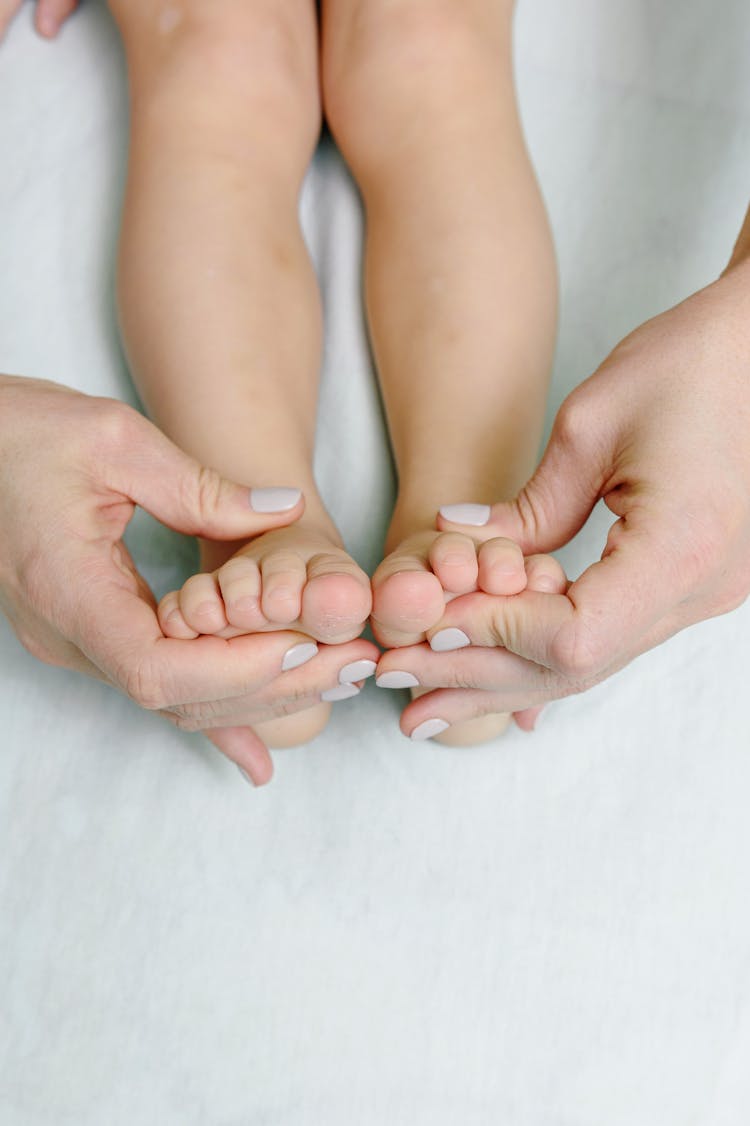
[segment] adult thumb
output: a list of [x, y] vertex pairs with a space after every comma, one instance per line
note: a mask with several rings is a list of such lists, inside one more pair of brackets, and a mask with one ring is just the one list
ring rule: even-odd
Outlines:
[[154, 425], [137, 412], [128, 410], [123, 438], [108, 450], [107, 464], [100, 467], [111, 490], [127, 497], [168, 527], [183, 533], [218, 540], [229, 540], [252, 536], [267, 530], [293, 523], [304, 511], [304, 500], [300, 489], [284, 486], [250, 488], [229, 480], [214, 469], [204, 466], [181, 450]]
[[572, 412], [564, 403], [556, 418], [546, 450], [535, 473], [514, 499], [490, 505], [472, 504], [447, 505], [440, 508], [436, 525], [441, 530], [469, 531], [472, 537], [483, 542], [496, 537], [507, 537], [518, 543], [525, 555], [552, 551], [566, 544], [581, 529], [601, 495], [606, 481], [606, 466], [610, 460], [605, 445], [589, 431], [582, 430], [571, 419]]

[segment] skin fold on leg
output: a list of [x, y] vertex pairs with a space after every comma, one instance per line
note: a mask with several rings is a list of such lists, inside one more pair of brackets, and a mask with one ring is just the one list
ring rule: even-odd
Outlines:
[[[324, 108], [333, 134], [361, 190], [366, 210], [365, 292], [371, 340], [386, 409], [399, 480], [398, 498], [386, 542], [386, 557], [373, 578], [373, 629], [385, 647], [416, 644], [442, 615], [446, 597], [480, 588], [495, 593], [513, 593], [525, 585], [523, 561], [508, 543], [498, 545], [489, 586], [485, 585], [471, 539], [434, 532], [435, 511], [444, 503], [489, 502], [514, 495], [530, 476], [538, 455], [556, 331], [556, 271], [550, 231], [519, 123], [512, 71], [512, 3], [501, 0], [323, 0], [322, 77]], [[508, 718], [485, 717], [463, 730], [453, 729], [444, 739], [457, 743], [481, 741], [503, 730]]]

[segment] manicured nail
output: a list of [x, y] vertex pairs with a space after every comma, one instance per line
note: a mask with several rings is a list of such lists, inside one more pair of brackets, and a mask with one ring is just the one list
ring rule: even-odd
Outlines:
[[355, 696], [359, 694], [360, 690], [358, 686], [353, 684], [341, 684], [333, 688], [325, 691], [321, 693], [321, 699], [327, 702], [332, 702], [341, 701]]
[[299, 502], [302, 495], [299, 489], [276, 487], [269, 487], [265, 488], [254, 488], [250, 490], [249, 497], [250, 506], [256, 513], [265, 514], [275, 514], [287, 512], [294, 508]]
[[376, 685], [381, 688], [396, 689], [415, 687], [419, 685], [418, 679], [412, 674], [408, 672], [399, 670], [392, 670], [381, 674], [376, 679]]
[[447, 628], [441, 630], [432, 637], [429, 642], [431, 649], [436, 652], [442, 652], [456, 650], [471, 645], [471, 640], [462, 630], [455, 628]]
[[249, 774], [241, 767], [237, 765], [238, 770], [247, 783], [253, 787], [253, 788], [257, 788], [255, 784]]
[[318, 646], [313, 642], [299, 643], [291, 647], [285, 654], [283, 658], [281, 667], [283, 672], [299, 667], [314, 657], [318, 652]]
[[411, 732], [410, 737], [412, 740], [421, 741], [432, 738], [446, 730], [451, 724], [439, 718], [433, 718], [422, 722]]
[[482, 526], [488, 524], [491, 514], [490, 506], [482, 504], [464, 503], [442, 506], [439, 510], [440, 515], [445, 519], [451, 522], [473, 526]]
[[341, 668], [339, 672], [339, 683], [343, 685], [368, 678], [373, 675], [378, 664], [374, 661], [369, 659], [361, 659], [350, 663]]

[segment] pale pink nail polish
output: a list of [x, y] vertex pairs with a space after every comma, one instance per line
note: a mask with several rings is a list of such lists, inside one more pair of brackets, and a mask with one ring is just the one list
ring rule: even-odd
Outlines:
[[277, 487], [268, 487], [264, 488], [252, 488], [249, 493], [249, 500], [250, 506], [256, 513], [273, 515], [291, 511], [299, 502], [302, 495], [300, 489]]
[[430, 739], [446, 730], [451, 725], [442, 719], [436, 717], [424, 721], [420, 724], [411, 732], [410, 737], [412, 740], [419, 741]]
[[285, 654], [283, 658], [281, 667], [283, 671], [288, 671], [302, 665], [313, 658], [318, 652], [318, 646], [313, 642], [303, 642], [291, 647]]
[[440, 515], [445, 519], [451, 522], [473, 526], [482, 526], [488, 524], [491, 514], [489, 505], [468, 503], [441, 506], [439, 510]]
[[321, 699], [327, 702], [336, 702], [351, 698], [359, 694], [360, 689], [357, 685], [351, 684], [342, 684], [321, 693]]
[[368, 659], [361, 659], [350, 663], [341, 668], [339, 672], [339, 683], [343, 685], [368, 678], [373, 675], [376, 669], [377, 665], [375, 661]]
[[455, 628], [447, 628], [438, 632], [430, 639], [429, 643], [432, 650], [436, 652], [443, 652], [455, 650], [471, 645], [471, 640], [462, 630]]
[[376, 686], [381, 688], [394, 689], [400, 689], [420, 686], [416, 676], [409, 672], [398, 670], [391, 670], [381, 674], [376, 679]]

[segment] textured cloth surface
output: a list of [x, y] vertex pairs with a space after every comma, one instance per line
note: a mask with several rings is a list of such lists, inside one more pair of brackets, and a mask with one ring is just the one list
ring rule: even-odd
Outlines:
[[[410, 744], [396, 729], [403, 694], [367, 688], [358, 700], [337, 705], [329, 732], [308, 749], [277, 754], [275, 783], [256, 793], [201, 738], [180, 733], [95, 682], [36, 664], [0, 622], [0, 1121], [7, 1126], [603, 1126], [741, 1126], [750, 1105], [750, 714], [747, 705], [748, 605], [733, 614], [686, 631], [588, 694], [548, 708], [533, 738], [514, 731], [496, 744], [469, 751]], [[515, 58], [523, 115], [559, 245], [563, 318], [548, 417], [626, 331], [712, 279], [724, 265], [746, 205], [750, 143], [750, 9], [744, 0], [614, 0], [520, 0]], [[29, 4], [0, 51], [0, 368], [134, 401], [117, 340], [111, 279], [127, 139], [126, 80], [119, 43], [103, 4], [89, 3], [52, 46], [33, 36]], [[305, 185], [301, 212], [324, 292], [327, 324], [317, 466], [324, 491], [355, 555], [368, 567], [375, 563], [393, 495], [392, 472], [362, 319], [359, 287], [362, 225], [358, 198], [334, 150], [324, 142]], [[131, 537], [134, 552], [159, 592], [181, 579], [196, 561], [192, 545], [139, 516]], [[597, 556], [609, 524], [601, 512], [562, 556], [573, 575]]]

